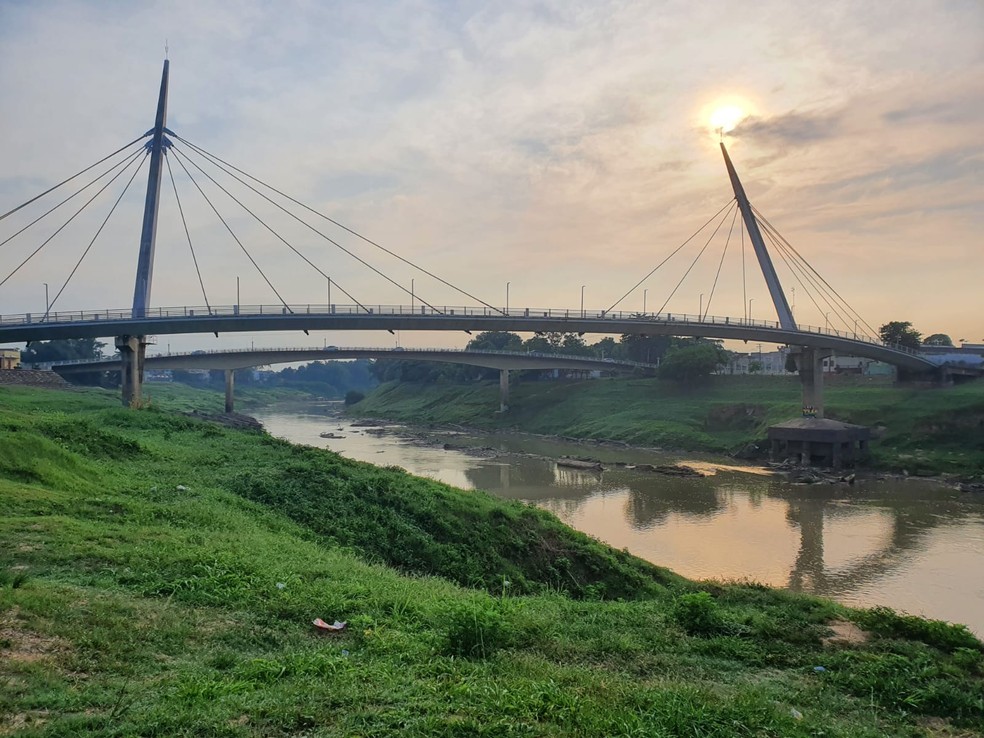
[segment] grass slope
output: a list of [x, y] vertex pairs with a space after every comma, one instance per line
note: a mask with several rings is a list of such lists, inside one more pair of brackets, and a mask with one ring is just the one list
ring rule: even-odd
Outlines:
[[[768, 426], [799, 414], [800, 390], [797, 377], [724, 377], [714, 377], [708, 385], [687, 391], [673, 383], [652, 379], [626, 379], [517, 383], [512, 390], [509, 413], [498, 414], [498, 384], [442, 385], [387, 384], [378, 388], [350, 411], [359, 415], [431, 423], [459, 423], [483, 429], [512, 428], [535, 433], [624, 441], [632, 444], [727, 452], [764, 440]], [[873, 450], [876, 465], [913, 473], [944, 472], [984, 475], [984, 381], [937, 389], [901, 387], [849, 377], [829, 379], [825, 392], [827, 417], [880, 428]]]
[[[984, 647], [963, 628], [877, 611], [851, 611], [828, 602], [747, 585], [696, 585], [578, 535], [543, 513], [247, 432], [234, 431], [164, 411], [123, 411], [112, 394], [0, 388], [0, 736], [98, 736], [473, 736], [859, 736], [980, 735], [984, 730]], [[865, 645], [833, 647], [821, 643], [832, 618], [851, 618], [875, 635]], [[309, 625], [313, 617], [348, 620], [349, 627], [337, 636], [318, 636]]]

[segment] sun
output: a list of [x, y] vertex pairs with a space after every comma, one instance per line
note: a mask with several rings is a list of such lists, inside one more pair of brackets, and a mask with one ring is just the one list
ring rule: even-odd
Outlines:
[[716, 132], [727, 133], [733, 130], [742, 120], [748, 116], [747, 112], [737, 105], [730, 104], [720, 106], [713, 110], [709, 118], [710, 127]]

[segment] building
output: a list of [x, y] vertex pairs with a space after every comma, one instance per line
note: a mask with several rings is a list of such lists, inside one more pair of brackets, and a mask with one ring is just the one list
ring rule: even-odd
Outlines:
[[19, 349], [5, 348], [0, 348], [0, 370], [7, 370], [19, 368], [21, 360], [21, 353]]

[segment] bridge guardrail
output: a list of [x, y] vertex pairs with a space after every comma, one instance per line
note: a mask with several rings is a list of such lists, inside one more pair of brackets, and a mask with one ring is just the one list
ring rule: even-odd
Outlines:
[[[184, 306], [150, 308], [141, 319], [236, 317], [257, 317], [277, 315], [336, 315], [340, 316], [383, 315], [426, 317], [462, 316], [495, 319], [510, 318], [544, 318], [636, 321], [737, 326], [777, 330], [783, 330], [778, 322], [721, 316], [693, 315], [685, 313], [659, 313], [558, 308], [502, 308], [451, 306], [432, 308], [425, 305], [330, 305], [305, 304], [288, 306], [280, 305]], [[89, 311], [61, 311], [52, 313], [0, 315], [0, 326], [34, 325], [44, 323], [93, 323], [109, 321], [125, 321], [135, 319], [131, 309]], [[915, 355], [919, 353], [906, 347], [889, 344], [862, 333], [799, 324], [798, 332], [835, 337], [889, 348]]]
[[[570, 360], [617, 366], [641, 368], [655, 368], [654, 364], [629, 360], [583, 355], [558, 354], [541, 352], [517, 352], [476, 349], [424, 348], [388, 349], [377, 347], [264, 347], [262, 348], [244, 348], [201, 350], [190, 352], [173, 352], [148, 354], [146, 358], [182, 358], [191, 356], [225, 354], [272, 353], [296, 353], [319, 352], [330, 356], [334, 352], [348, 352], [357, 351], [390, 353], [398, 355], [420, 353], [473, 354], [506, 357], [525, 357]], [[93, 359], [79, 359], [34, 363], [33, 367], [46, 368], [97, 363], [114, 360], [119, 354]]]

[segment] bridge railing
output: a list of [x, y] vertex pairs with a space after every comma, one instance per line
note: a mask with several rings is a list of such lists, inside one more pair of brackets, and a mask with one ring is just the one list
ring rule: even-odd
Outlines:
[[[280, 315], [366, 316], [379, 315], [391, 316], [442, 317], [455, 316], [488, 318], [490, 322], [512, 318], [532, 318], [630, 321], [744, 327], [781, 331], [783, 327], [776, 321], [771, 321], [680, 313], [655, 313], [631, 311], [608, 311], [592, 309], [546, 308], [501, 308], [456, 306], [398, 305], [381, 305], [303, 304], [287, 305], [182, 306], [149, 308], [142, 319], [148, 320], [181, 318], [202, 319], [217, 317], [258, 317]], [[133, 320], [135, 315], [128, 309], [90, 310], [0, 315], [0, 328], [23, 325], [114, 322]], [[888, 344], [878, 339], [856, 331], [841, 331], [829, 326], [821, 327], [798, 325], [799, 332], [828, 336], [886, 347], [912, 354], [919, 353], [905, 347]]]
[[[333, 353], [357, 352], [394, 354], [394, 359], [404, 354], [444, 354], [485, 355], [503, 357], [535, 358], [569, 360], [614, 366], [652, 368], [654, 365], [643, 362], [586, 355], [559, 354], [534, 351], [499, 351], [483, 349], [417, 348], [343, 347], [328, 346], [316, 347], [294, 347], [237, 348], [229, 349], [198, 350], [190, 352], [172, 352], [148, 354], [147, 358], [180, 358], [196, 356], [261, 353], [317, 353], [329, 358]], [[117, 358], [118, 354], [97, 359], [79, 359], [37, 363], [31, 366], [38, 368], [50, 368], [54, 366], [79, 365], [111, 361]]]

